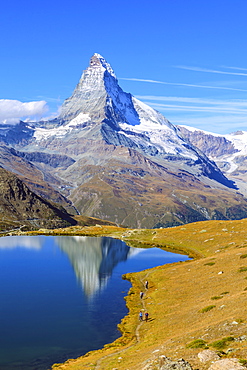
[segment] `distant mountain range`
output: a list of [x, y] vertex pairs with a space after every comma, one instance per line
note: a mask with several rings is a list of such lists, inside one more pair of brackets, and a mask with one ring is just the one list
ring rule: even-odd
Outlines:
[[229, 179], [233, 181], [239, 189], [240, 192], [247, 196], [247, 132], [243, 131], [239, 131], [225, 135], [216, 134], [185, 126], [178, 126], [179, 130], [186, 139], [193, 145], [195, 145], [202, 151], [212, 160], [213, 160], [225, 175]]
[[233, 135], [235, 141], [223, 136], [212, 135], [183, 127], [175, 127], [161, 114], [122, 90], [111, 67], [101, 55], [94, 54], [73, 93], [62, 105], [60, 115], [52, 120], [36, 122], [21, 122], [14, 126], [0, 125], [0, 164], [3, 168], [16, 174], [33, 192], [45, 199], [60, 204], [70, 213], [96, 217], [134, 228], [152, 228], [172, 226], [195, 221], [213, 219], [237, 219], [247, 217], [246, 181], [239, 175], [245, 164], [244, 153], [239, 160], [237, 142], [238, 135]]

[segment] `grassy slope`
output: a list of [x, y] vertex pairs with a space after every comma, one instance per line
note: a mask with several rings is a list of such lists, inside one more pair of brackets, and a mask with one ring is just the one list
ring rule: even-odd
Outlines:
[[[162, 354], [175, 360], [182, 357], [191, 363], [194, 369], [208, 369], [208, 364], [201, 364], [197, 355], [201, 348], [187, 348], [188, 344], [197, 339], [203, 339], [211, 350], [216, 350], [210, 344], [215, 341], [230, 336], [237, 338], [247, 333], [247, 308], [246, 304], [247, 286], [247, 219], [237, 221], [211, 221], [199, 222], [174, 228], [150, 230], [138, 229], [123, 229], [112, 226], [76, 227], [59, 230], [53, 230], [53, 234], [100, 235], [106, 235], [125, 240], [128, 245], [140, 245], [141, 241], [151, 246], [157, 245], [163, 248], [175, 251], [180, 251], [195, 257], [193, 260], [171, 264], [133, 274], [127, 274], [126, 278], [131, 279], [132, 287], [126, 300], [129, 310], [129, 315], [124, 318], [119, 326], [123, 333], [122, 337], [98, 351], [91, 352], [77, 360], [70, 360], [63, 364], [56, 364], [52, 368], [73, 370], [82, 369], [104, 369], [133, 370], [141, 369], [151, 360]], [[227, 342], [223, 356], [234, 357], [241, 359], [247, 359], [247, 340]], [[146, 307], [151, 318], [148, 322], [138, 323], [138, 311]], [[142, 303], [140, 300], [139, 293], [148, 278], [150, 287], [146, 292]], [[200, 312], [209, 306], [214, 306], [210, 311]]]

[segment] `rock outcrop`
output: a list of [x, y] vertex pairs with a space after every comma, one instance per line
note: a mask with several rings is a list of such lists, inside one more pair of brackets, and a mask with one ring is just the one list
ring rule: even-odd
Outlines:
[[191, 366], [188, 362], [183, 359], [179, 359], [174, 361], [164, 355], [160, 356], [159, 357], [159, 358], [153, 361], [149, 362], [146, 366], [141, 369], [143, 370], [193, 370]]
[[230, 358], [232, 359], [222, 359], [212, 364], [208, 369], [209, 370], [245, 370], [246, 368], [246, 367], [241, 365], [238, 360], [239, 359]]
[[220, 135], [215, 135], [198, 130], [190, 130], [182, 126], [177, 126], [179, 131], [185, 138], [189, 140], [190, 143], [194, 145], [202, 151], [207, 156], [212, 158], [216, 158], [226, 154], [230, 155], [239, 151], [234, 147], [232, 142], [225, 137]]
[[198, 353], [198, 357], [202, 363], [209, 363], [214, 362], [218, 360], [220, 360], [220, 356], [213, 351], [208, 349], [207, 349]]

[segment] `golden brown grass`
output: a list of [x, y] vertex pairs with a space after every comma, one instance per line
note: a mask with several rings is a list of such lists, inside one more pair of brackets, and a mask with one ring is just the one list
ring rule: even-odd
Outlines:
[[[99, 351], [93, 351], [78, 359], [68, 361], [64, 364], [53, 365], [54, 369], [78, 370], [83, 369], [98, 369], [138, 370], [143, 368], [150, 360], [155, 358], [159, 355], [164, 354], [172, 359], [183, 358], [191, 363], [194, 369], [205, 370], [208, 366], [200, 363], [197, 355], [201, 348], [190, 348], [189, 344], [200, 339], [208, 348], [217, 351], [213, 343], [217, 341], [224, 342], [223, 356], [234, 357], [241, 359], [247, 359], [247, 341], [224, 340], [229, 337], [238, 338], [247, 334], [247, 258], [247, 219], [239, 221], [213, 221], [199, 222], [174, 228], [149, 230], [139, 229], [125, 229], [112, 226], [77, 227], [50, 231], [46, 230], [48, 234], [106, 235], [125, 240], [127, 244], [134, 245], [159, 246], [172, 251], [182, 252], [191, 256], [193, 260], [166, 265], [124, 276], [133, 283], [126, 301], [130, 314], [124, 318], [119, 326], [124, 336]], [[149, 288], [144, 297], [144, 303], [150, 315], [150, 320], [139, 325], [138, 313], [142, 306], [139, 296], [139, 292], [143, 287], [143, 281], [149, 279]]]

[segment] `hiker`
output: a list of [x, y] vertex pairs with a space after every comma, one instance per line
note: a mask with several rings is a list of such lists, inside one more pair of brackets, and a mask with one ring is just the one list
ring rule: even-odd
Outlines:
[[141, 300], [142, 299], [144, 294], [141, 290], [140, 295]]
[[147, 323], [149, 315], [147, 311], [145, 314], [145, 320]]
[[143, 316], [142, 311], [140, 311], [139, 316], [139, 320], [142, 321], [143, 320]]
[[145, 284], [145, 288], [148, 289], [148, 281], [146, 281]]

